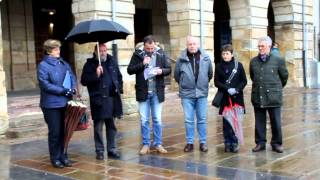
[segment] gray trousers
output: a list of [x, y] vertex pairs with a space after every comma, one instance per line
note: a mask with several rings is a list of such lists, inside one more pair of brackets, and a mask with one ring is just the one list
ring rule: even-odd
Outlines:
[[105, 123], [106, 129], [107, 146], [107, 150], [108, 152], [113, 151], [116, 149], [115, 138], [117, 130], [115, 126], [114, 119], [112, 118], [113, 119], [95, 120], [94, 121], [94, 138], [96, 151], [97, 155], [99, 153], [104, 153], [105, 148], [104, 150], [103, 133], [103, 126]]

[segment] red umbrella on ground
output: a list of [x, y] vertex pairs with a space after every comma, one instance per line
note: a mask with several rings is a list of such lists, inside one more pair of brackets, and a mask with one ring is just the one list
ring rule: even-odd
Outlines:
[[232, 128], [235, 134], [238, 139], [240, 144], [243, 144], [243, 133], [242, 124], [244, 112], [244, 107], [235, 103], [236, 104], [232, 104], [231, 98], [229, 96], [229, 106], [224, 107], [222, 114], [223, 117], [228, 121]]
[[64, 127], [64, 144], [65, 152], [67, 152], [68, 145], [73, 134], [73, 133], [76, 129], [82, 116], [85, 115], [87, 107], [82, 103], [81, 102], [72, 100], [73, 101], [69, 101], [67, 107], [65, 116]]

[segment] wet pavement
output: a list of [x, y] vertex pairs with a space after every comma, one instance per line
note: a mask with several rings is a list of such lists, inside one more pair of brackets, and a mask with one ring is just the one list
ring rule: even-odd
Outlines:
[[[247, 109], [244, 122], [244, 143], [238, 153], [224, 153], [221, 117], [217, 116], [218, 110], [211, 106], [208, 109], [208, 144], [209, 150], [206, 154], [199, 151], [199, 144], [195, 142], [195, 150], [191, 153], [184, 153], [183, 148], [185, 144], [183, 117], [180, 101], [176, 93], [168, 93], [163, 108], [163, 120], [164, 132], [163, 145], [169, 151], [168, 155], [159, 154], [154, 150], [148, 155], [141, 156], [138, 154], [140, 147], [140, 125], [136, 118], [121, 120], [117, 120], [118, 134], [118, 146], [122, 157], [118, 160], [107, 159], [103, 161], [95, 160], [92, 129], [75, 133], [69, 148], [69, 155], [74, 167], [59, 169], [51, 167], [48, 155], [47, 142], [45, 138], [28, 142], [13, 144], [1, 142], [0, 149], [0, 179], [62, 179], [88, 179], [92, 180], [109, 179], [119, 180], [124, 179], [182, 179], [241, 179], [248, 180], [273, 179], [277, 180], [304, 179], [318, 179], [320, 175], [320, 125], [320, 90], [314, 89], [295, 89], [289, 88], [285, 90], [284, 103], [282, 114], [283, 122], [284, 153], [280, 154], [271, 151], [271, 147], [267, 145], [267, 150], [256, 153], [251, 152], [251, 148], [254, 147], [254, 118], [249, 93], [245, 94]], [[270, 129], [268, 125], [268, 143], [270, 139]]]

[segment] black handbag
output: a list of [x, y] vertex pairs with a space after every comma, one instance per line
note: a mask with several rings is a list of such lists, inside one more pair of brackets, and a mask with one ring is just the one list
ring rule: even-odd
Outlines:
[[222, 91], [218, 90], [214, 97], [212, 101], [212, 105], [218, 108], [219, 107], [220, 107], [222, 101], [223, 95], [224, 93]]
[[[212, 101], [212, 106], [214, 106], [218, 108], [222, 105], [221, 104], [223, 98], [224, 92], [218, 89], [218, 90], [215, 95]], [[226, 84], [230, 84], [231, 81], [237, 71], [238, 65], [238, 61], [235, 60], [235, 66], [233, 70], [232, 71], [232, 72], [229, 77], [226, 81]]]

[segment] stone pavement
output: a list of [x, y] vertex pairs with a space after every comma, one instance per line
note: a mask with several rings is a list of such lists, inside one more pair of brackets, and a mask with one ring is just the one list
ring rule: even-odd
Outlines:
[[[195, 144], [195, 151], [191, 153], [184, 153], [183, 148], [185, 144], [183, 116], [180, 101], [176, 93], [167, 93], [167, 100], [164, 105], [163, 120], [164, 132], [163, 144], [170, 153], [164, 155], [159, 154], [155, 151], [148, 155], [142, 156], [138, 154], [140, 147], [140, 128], [138, 119], [117, 121], [118, 133], [118, 146], [121, 153], [121, 160], [108, 159], [101, 161], [95, 160], [92, 129], [80, 132], [76, 132], [69, 147], [70, 158], [73, 162], [73, 168], [56, 169], [51, 167], [48, 156], [47, 142], [45, 138], [12, 145], [1, 141], [0, 148], [0, 179], [21, 179], [25, 180], [34, 179], [87, 179], [91, 180], [110, 179], [149, 179], [153, 180], [160, 179], [241, 179], [245, 180], [272, 179], [319, 179], [320, 175], [320, 125], [320, 91], [316, 89], [289, 89], [285, 90], [283, 113], [283, 132], [285, 153], [279, 154], [271, 151], [270, 145], [265, 152], [252, 153], [251, 149], [254, 145], [254, 126], [253, 111], [251, 106], [249, 92], [245, 96], [247, 109], [243, 126], [244, 130], [245, 141], [241, 148], [239, 153], [224, 153], [221, 117], [217, 116], [217, 110], [211, 106], [208, 109], [208, 139], [209, 153], [200, 153], [198, 143]], [[268, 125], [268, 140], [270, 140], [270, 129]]]

